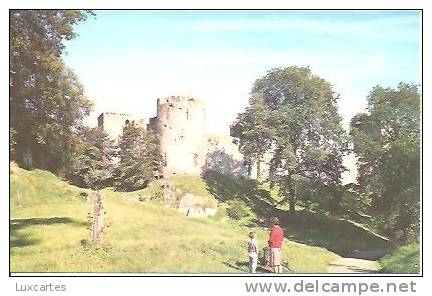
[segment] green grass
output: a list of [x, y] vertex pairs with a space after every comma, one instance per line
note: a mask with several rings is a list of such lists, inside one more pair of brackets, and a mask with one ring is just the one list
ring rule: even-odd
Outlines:
[[81, 199], [80, 192], [88, 191], [60, 181], [55, 175], [49, 172], [37, 169], [31, 172], [21, 169], [15, 164], [11, 162], [10, 169], [10, 196], [11, 214], [13, 215], [15, 211], [18, 207], [29, 207], [37, 205], [56, 204], [58, 203], [73, 202]]
[[191, 193], [195, 195], [195, 200], [191, 202], [193, 206], [193, 204], [205, 206], [205, 207], [216, 208], [218, 203], [216, 199], [210, 193], [207, 189], [207, 185], [202, 178], [198, 176], [184, 175], [175, 175], [170, 178], [170, 183], [174, 184], [175, 190], [175, 194], [178, 200], [182, 196], [187, 193]]
[[[141, 194], [151, 194], [150, 190], [157, 190], [157, 186], [140, 192], [128, 193], [115, 192], [110, 189], [103, 190], [106, 200], [106, 243], [103, 248], [89, 248], [85, 242], [89, 240], [87, 215], [92, 207], [92, 203], [80, 197], [81, 189], [70, 185], [60, 180], [50, 173], [39, 170], [28, 172], [11, 163], [11, 205], [10, 214], [11, 244], [10, 251], [12, 272], [134, 272], [157, 273], [230, 273], [245, 272], [247, 268], [246, 244], [250, 228], [244, 227], [225, 217], [223, 213], [211, 218], [187, 218], [173, 209], [167, 208], [158, 201], [137, 202], [135, 198]], [[312, 247], [287, 240], [283, 250], [284, 258], [292, 272], [312, 273], [325, 272], [327, 265], [339, 256], [320, 247]], [[208, 187], [208, 182], [197, 180], [175, 179], [176, 184], [184, 184], [182, 190], [217, 198]], [[234, 182], [227, 186], [239, 195], [235, 185], [241, 185], [240, 196], [243, 191], [257, 195], [262, 189], [248, 188], [247, 183], [238, 183]], [[264, 246], [268, 236], [268, 230], [261, 228], [254, 228], [257, 233], [260, 247]]]
[[259, 217], [271, 217], [275, 208], [276, 201], [271, 191], [270, 192], [266, 186], [255, 180], [233, 179], [227, 176], [214, 172], [208, 172], [202, 178], [206, 186], [206, 190], [220, 202], [224, 203], [228, 203], [234, 199], [242, 201], [251, 208], [254, 213]]
[[393, 273], [404, 273], [402, 274], [411, 273], [420, 273], [420, 246], [418, 242], [414, 242], [409, 244], [398, 249], [392, 253], [384, 257], [380, 260], [380, 264], [383, 268], [382, 272]]

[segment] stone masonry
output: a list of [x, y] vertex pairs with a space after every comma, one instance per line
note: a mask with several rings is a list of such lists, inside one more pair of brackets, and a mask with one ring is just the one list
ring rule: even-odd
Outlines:
[[206, 155], [205, 118], [205, 110], [202, 102], [193, 98], [173, 96], [162, 100], [158, 99], [157, 104], [157, 116], [150, 119], [150, 128], [156, 131], [160, 138], [160, 148], [161, 154], [164, 160], [164, 174], [171, 174], [175, 173], [182, 174], [190, 174], [197, 175], [201, 173], [201, 169], [204, 164]]
[[135, 118], [128, 114], [120, 113], [108, 112], [104, 112], [99, 115], [98, 120], [98, 126], [103, 128], [104, 131], [108, 133], [108, 134], [114, 141], [118, 141], [119, 137], [121, 136], [123, 131], [123, 127], [128, 123], [133, 121], [142, 126], [147, 127], [148, 120], [143, 119], [139, 118]]

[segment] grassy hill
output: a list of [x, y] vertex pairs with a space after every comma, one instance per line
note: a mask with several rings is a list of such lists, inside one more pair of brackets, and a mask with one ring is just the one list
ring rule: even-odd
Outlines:
[[384, 270], [381, 271], [388, 273], [420, 273], [420, 244], [417, 242], [413, 242], [396, 250], [392, 253], [384, 257], [380, 260], [380, 264]]
[[[119, 193], [106, 188], [103, 192], [106, 197], [106, 245], [98, 249], [88, 246], [89, 234], [87, 216], [92, 206], [83, 193], [89, 191], [67, 184], [48, 172], [39, 170], [25, 171], [11, 163], [10, 180], [10, 225], [11, 235], [10, 240], [11, 272], [114, 272], [179, 273], [220, 273], [243, 272], [247, 270], [247, 257], [246, 248], [247, 234], [251, 229], [221, 215], [210, 218], [188, 218], [171, 208], [167, 208], [156, 200], [143, 202], [137, 202], [137, 196], [151, 196], [153, 192], [158, 190], [157, 184], [142, 191], [130, 193]], [[270, 195], [250, 181], [235, 181], [211, 176], [205, 180], [189, 177], [179, 177], [174, 181], [184, 192], [191, 191], [196, 194], [211, 196], [223, 202], [230, 194], [240, 198], [259, 197], [261, 203]], [[284, 258], [292, 272], [305, 273], [325, 272], [327, 265], [340, 256], [323, 248], [310, 246], [292, 241], [286, 241], [283, 254]], [[261, 248], [265, 243], [268, 236], [266, 228], [255, 227]]]

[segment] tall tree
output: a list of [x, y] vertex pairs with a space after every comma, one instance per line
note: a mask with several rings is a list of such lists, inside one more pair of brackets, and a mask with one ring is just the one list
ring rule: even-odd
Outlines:
[[117, 183], [117, 188], [124, 191], [131, 191], [141, 189], [146, 187], [150, 181], [160, 176], [162, 159], [160, 155], [159, 142], [159, 138], [152, 131], [138, 125], [132, 121], [123, 128], [123, 133], [120, 139], [118, 157], [119, 155], [119, 161], [116, 175]]
[[358, 158], [358, 181], [364, 193], [368, 195], [372, 201], [372, 212], [377, 218], [382, 231], [391, 237], [403, 241], [418, 236], [419, 230], [420, 200], [420, 94], [417, 86], [404, 83], [400, 83], [396, 89], [377, 86], [373, 88], [368, 97], [367, 113], [357, 114], [351, 121], [351, 129], [350, 133], [354, 144], [354, 151]]
[[109, 135], [100, 128], [83, 128], [81, 134], [83, 145], [82, 151], [74, 160], [68, 178], [74, 185], [85, 188], [89, 188], [96, 190], [106, 187], [111, 186], [113, 181], [114, 168], [114, 161], [115, 151], [114, 142], [110, 139]]
[[[336, 186], [340, 183], [341, 175], [343, 171], [342, 158], [346, 148], [346, 134], [340, 123], [341, 119], [338, 113], [336, 104], [338, 97], [333, 91], [331, 85], [323, 79], [312, 74], [309, 68], [293, 67], [271, 69], [264, 77], [255, 80], [252, 90], [252, 95], [262, 98], [262, 103], [264, 110], [255, 107], [256, 103], [254, 99], [244, 113], [240, 114], [234, 125], [242, 127], [236, 135], [242, 141], [251, 149], [257, 144], [261, 143], [272, 156], [269, 175], [270, 182], [278, 185], [284, 202], [288, 201], [290, 213], [294, 215], [297, 197], [297, 187], [307, 182], [311, 185], [318, 184], [326, 186]], [[244, 120], [252, 118], [260, 123], [260, 129], [265, 131], [266, 138], [264, 141], [257, 138], [253, 132], [256, 128], [253, 120]], [[248, 135], [252, 135], [252, 141]]]
[[10, 10], [10, 127], [14, 132], [15, 147], [12, 156], [22, 165], [25, 158], [30, 158], [35, 166], [59, 173], [64, 169], [74, 154], [79, 143], [79, 138], [76, 132], [85, 116], [89, 114], [92, 104], [85, 96], [83, 88], [74, 73], [64, 65], [61, 55], [64, 50], [64, 41], [75, 37], [74, 26], [77, 22], [85, 20], [90, 12], [73, 10]]
[[231, 135], [238, 139], [239, 150], [243, 154], [245, 159], [249, 166], [249, 174], [252, 165], [256, 163], [257, 167], [257, 176], [259, 180], [261, 176], [261, 170], [260, 165], [265, 153], [271, 148], [272, 133], [272, 129], [269, 125], [269, 114], [265, 105], [261, 94], [254, 94], [249, 101], [249, 105], [243, 113], [238, 114], [237, 119], [231, 126]]

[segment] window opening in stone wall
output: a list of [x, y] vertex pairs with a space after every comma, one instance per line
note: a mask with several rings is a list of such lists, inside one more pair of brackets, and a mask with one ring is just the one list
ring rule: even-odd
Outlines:
[[189, 117], [189, 111], [187, 107], [186, 114], [186, 118], [188, 121]]

